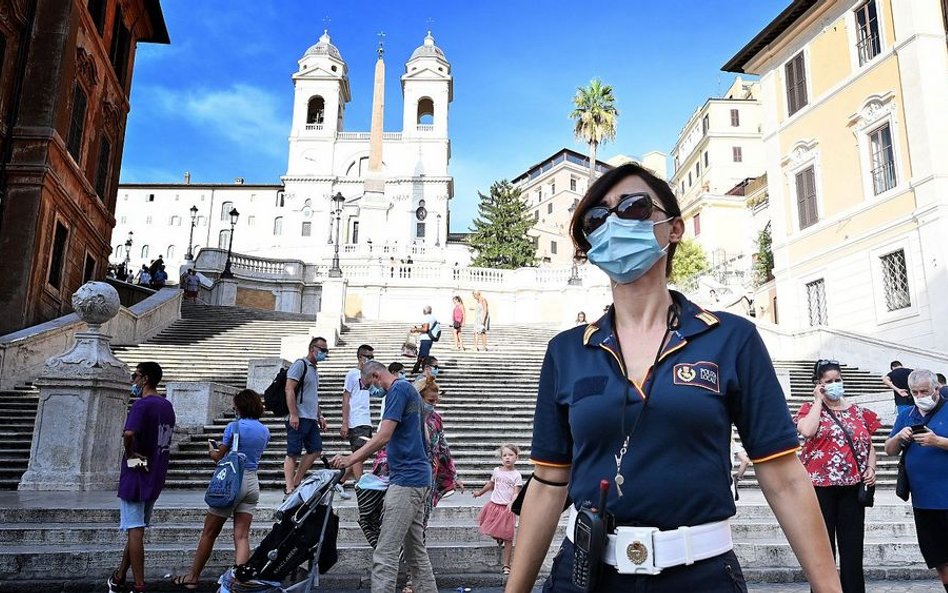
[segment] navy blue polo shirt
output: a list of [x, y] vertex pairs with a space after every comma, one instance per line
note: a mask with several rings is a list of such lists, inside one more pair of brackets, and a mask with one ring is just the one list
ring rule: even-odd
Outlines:
[[[534, 424], [531, 458], [535, 464], [571, 467], [570, 495], [578, 507], [585, 501], [598, 502], [599, 481], [606, 478], [611, 484], [608, 507], [620, 524], [635, 524], [669, 529], [727, 519], [736, 512], [731, 489], [730, 436], [733, 422], [751, 459], [758, 463], [796, 452], [799, 446], [798, 435], [766, 348], [752, 323], [733, 314], [705, 312], [678, 293], [671, 294], [681, 309], [681, 327], [672, 333], [656, 367], [649, 371], [643, 385], [628, 380], [613, 331], [611, 311], [595, 323], [566, 330], [550, 340], [541, 372]], [[628, 433], [642, 407], [647, 388], [651, 399], [623, 460], [623, 497], [619, 499], [613, 480], [616, 473], [615, 457], [624, 440], [621, 421], [623, 398], [627, 398], [625, 429]]]
[[[948, 510], [948, 451], [937, 447], [919, 445], [912, 442], [905, 451], [905, 465], [910, 484], [913, 507], [923, 509]], [[914, 399], [912, 407], [904, 410], [899, 414], [890, 433], [889, 438], [893, 437], [905, 427], [925, 423], [938, 436], [948, 436], [948, 404], [944, 404], [929, 413], [931, 417], [922, 415], [914, 404]]]

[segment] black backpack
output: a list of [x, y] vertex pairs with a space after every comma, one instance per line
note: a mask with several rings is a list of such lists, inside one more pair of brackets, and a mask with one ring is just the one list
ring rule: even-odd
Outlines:
[[439, 341], [442, 334], [440, 322], [436, 321], [428, 328], [427, 334], [431, 339], [431, 340], [435, 342]]
[[[264, 400], [265, 408], [278, 417], [283, 417], [289, 414], [285, 391], [288, 370], [282, 367], [264, 393]], [[308, 366], [304, 359], [304, 373], [296, 387], [297, 403], [301, 402], [302, 396], [302, 390], [305, 379]]]

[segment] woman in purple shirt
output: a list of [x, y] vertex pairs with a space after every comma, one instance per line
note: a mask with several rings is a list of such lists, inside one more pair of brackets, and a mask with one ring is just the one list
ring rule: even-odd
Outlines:
[[235, 564], [243, 564], [250, 559], [249, 533], [254, 511], [258, 502], [260, 493], [257, 471], [259, 461], [269, 441], [269, 430], [259, 420], [264, 411], [260, 393], [246, 388], [234, 397], [234, 409], [238, 418], [226, 426], [222, 442], [219, 446], [213, 441], [208, 441], [209, 456], [216, 464], [232, 447], [235, 430], [239, 428], [239, 451], [247, 456], [241, 489], [233, 506], [225, 509], [209, 508], [202, 532], [189, 573], [172, 578], [172, 584], [189, 591], [197, 590], [200, 575], [213, 549], [214, 544], [228, 518], [234, 516], [233, 534], [236, 553]]

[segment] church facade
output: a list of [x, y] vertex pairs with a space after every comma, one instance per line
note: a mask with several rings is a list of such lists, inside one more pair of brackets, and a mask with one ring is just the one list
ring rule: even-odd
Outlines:
[[[406, 62], [401, 76], [403, 101], [402, 132], [383, 132], [385, 60], [381, 45], [376, 65], [371, 131], [345, 131], [346, 109], [352, 95], [347, 64], [326, 31], [313, 46], [305, 51], [293, 76], [294, 96], [287, 171], [280, 181], [271, 185], [245, 185], [238, 179], [232, 184], [190, 184], [188, 176], [182, 184], [126, 184], [119, 187], [112, 263], [127, 261], [133, 270], [162, 255], [173, 279], [191, 245], [194, 256], [200, 247], [229, 247], [232, 209], [239, 212], [233, 231], [233, 251], [257, 256], [318, 262], [332, 259], [338, 236], [340, 258], [351, 260], [411, 258], [415, 261], [458, 261], [458, 254], [446, 254], [450, 201], [453, 196], [453, 180], [449, 173], [450, 149], [448, 117], [453, 94], [452, 68], [430, 32]], [[191, 220], [195, 226], [191, 240]]]

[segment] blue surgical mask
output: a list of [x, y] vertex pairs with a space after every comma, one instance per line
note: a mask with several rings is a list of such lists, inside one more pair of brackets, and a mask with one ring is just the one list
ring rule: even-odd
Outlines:
[[398, 375], [398, 378], [401, 379], [406, 379], [406, 375], [404, 372], [400, 372]]
[[844, 387], [842, 382], [835, 382], [824, 385], [824, 393], [829, 401], [839, 401], [843, 396], [845, 392]]
[[650, 270], [665, 254], [667, 249], [659, 246], [654, 233], [654, 225], [669, 221], [673, 218], [661, 221], [643, 220], [626, 220], [610, 215], [604, 224], [587, 236], [591, 248], [587, 252], [587, 259], [606, 273], [616, 284], [624, 284], [633, 282]]
[[436, 377], [439, 375], [440, 369], [438, 368], [432, 368], [430, 372], [430, 373], [432, 377]]
[[316, 361], [319, 362], [325, 361], [328, 357], [328, 354], [322, 351], [318, 351], [316, 354]]
[[386, 396], [387, 390], [375, 385], [369, 386], [369, 397], [380, 398]]
[[140, 385], [136, 384], [132, 384], [131, 387], [131, 393], [133, 397], [140, 397], [142, 394], [143, 389]]

